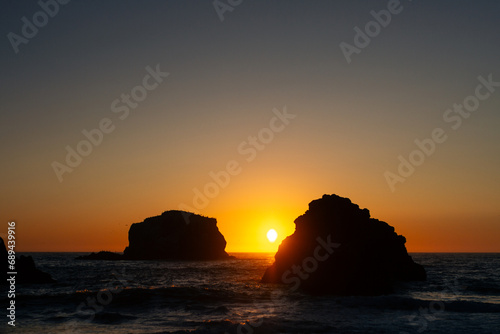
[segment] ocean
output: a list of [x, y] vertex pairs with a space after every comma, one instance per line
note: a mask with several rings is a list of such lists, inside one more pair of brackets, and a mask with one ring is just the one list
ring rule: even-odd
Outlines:
[[[21, 253], [33, 256], [38, 267], [51, 274], [57, 283], [42, 285], [17, 285], [16, 290], [16, 328], [7, 325], [8, 318], [4, 316], [0, 327], [2, 333], [236, 333], [439, 333], [500, 333], [500, 254], [430, 253], [411, 253], [415, 261], [423, 265], [428, 273], [428, 280], [424, 282], [401, 283], [391, 295], [368, 297], [313, 296], [291, 290], [289, 286], [259, 283], [264, 271], [274, 260], [272, 253], [232, 253], [237, 259], [210, 262], [116, 261], [82, 261], [73, 259], [83, 253]], [[5, 292], [1, 297], [5, 314], [8, 300]]]

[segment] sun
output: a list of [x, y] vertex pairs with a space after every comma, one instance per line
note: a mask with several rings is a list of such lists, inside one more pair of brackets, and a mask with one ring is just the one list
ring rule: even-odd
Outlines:
[[275, 241], [276, 240], [278, 235], [276, 231], [274, 229], [270, 229], [267, 233], [267, 237], [268, 239], [271, 243]]

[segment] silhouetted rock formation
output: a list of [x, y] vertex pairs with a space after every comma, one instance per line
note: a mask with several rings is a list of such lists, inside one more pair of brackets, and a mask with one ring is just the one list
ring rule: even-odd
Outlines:
[[172, 210], [164, 212], [159, 216], [147, 218], [142, 222], [132, 224], [129, 230], [129, 246], [125, 248], [123, 255], [105, 251], [77, 257], [80, 260], [215, 260], [232, 258], [225, 251], [226, 243], [225, 239], [218, 229], [216, 219], [181, 211]]
[[27, 256], [21, 255], [16, 262], [16, 266], [17, 272], [16, 281], [20, 283], [51, 283], [56, 281], [52, 278], [50, 274], [44, 272], [36, 268], [34, 260], [31, 256]]
[[[0, 237], [0, 257], [4, 259], [6, 259], [8, 258], [8, 254], [6, 246], [3, 240], [4, 239]], [[6, 262], [5, 264], [7, 264]]]
[[216, 219], [185, 212], [172, 210], [174, 211], [165, 211], [162, 215], [148, 218], [141, 223], [132, 224], [129, 231], [129, 246], [124, 249], [124, 258], [129, 259], [156, 259], [179, 260], [209, 260], [226, 259], [230, 257], [225, 251], [226, 243], [225, 239], [218, 229]]
[[309, 202], [309, 210], [295, 220], [296, 227], [294, 233], [283, 240], [275, 257], [275, 263], [267, 269], [262, 279], [265, 282], [293, 284], [292, 289], [300, 288], [311, 293], [328, 293], [340, 295], [376, 295], [390, 293], [396, 281], [426, 280], [426, 273], [423, 267], [412, 260], [405, 247], [406, 238], [395, 233], [393, 227], [382, 221], [371, 218], [368, 209], [361, 209], [347, 198], [343, 198], [336, 195], [325, 195], [320, 199]]
[[[20, 257], [16, 257], [15, 266], [15, 272], [18, 272], [15, 276], [16, 280], [15, 279], [16, 283], [29, 283], [33, 284], [46, 283], [51, 283], [56, 281], [52, 279], [50, 274], [44, 272], [36, 268], [33, 258], [31, 256], [27, 256], [21, 255]], [[13, 271], [9, 269], [8, 257], [8, 253], [6, 247], [2, 238], [0, 238], [0, 258], [4, 258], [5, 268], [5, 275], [8, 276], [7, 273]], [[2, 284], [7, 284], [6, 279], [2, 281]]]
[[[8, 277], [6, 273], [10, 271], [9, 268], [8, 257], [8, 253], [6, 247], [2, 238], [0, 238], [0, 259], [5, 263], [2, 265], [4, 269], [4, 276]], [[0, 284], [7, 284], [7, 283], [6, 279], [2, 279], [2, 281]]]
[[88, 255], [79, 256], [75, 259], [80, 260], [121, 260], [123, 259], [123, 255], [117, 253], [106, 251], [101, 251], [97, 253], [92, 252], [92, 253]]

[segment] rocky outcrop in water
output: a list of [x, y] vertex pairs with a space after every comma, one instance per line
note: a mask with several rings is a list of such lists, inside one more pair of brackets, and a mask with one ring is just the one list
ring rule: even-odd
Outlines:
[[134, 224], [130, 227], [129, 234], [129, 245], [124, 251], [124, 257], [128, 259], [154, 259], [177, 260], [211, 260], [226, 259], [230, 256], [225, 252], [226, 240], [220, 232], [217, 226], [217, 222], [215, 218], [209, 218], [194, 214], [181, 211], [166, 211], [162, 215], [145, 219], [143, 222]]
[[[49, 283], [55, 282], [51, 275], [42, 271], [37, 268], [33, 259], [31, 256], [27, 256], [21, 255], [20, 257], [16, 257], [14, 266], [16, 274], [15, 277], [15, 282], [18, 283], [36, 284]], [[4, 258], [6, 276], [9, 277], [11, 276], [6, 273], [12, 271], [9, 267], [8, 258], [8, 254], [5, 243], [1, 237], [0, 239], [0, 258]], [[2, 282], [2, 284], [7, 284], [7, 280], [5, 278]]]
[[129, 246], [125, 248], [123, 255], [106, 251], [78, 257], [81, 260], [212, 260], [227, 259], [231, 257], [225, 252], [226, 240], [218, 229], [216, 219], [181, 211], [172, 210], [165, 212], [158, 216], [147, 218], [142, 222], [132, 224], [129, 230]]
[[92, 254], [79, 256], [75, 259], [80, 260], [112, 260], [110, 261], [116, 260], [120, 260], [124, 259], [122, 254], [106, 251], [101, 251], [97, 253], [92, 252]]
[[406, 238], [396, 234], [393, 227], [382, 221], [370, 217], [369, 211], [354, 204], [348, 199], [335, 195], [325, 195], [320, 199], [312, 201], [309, 205], [309, 210], [295, 220], [295, 232], [282, 242], [276, 255], [274, 264], [267, 269], [262, 279], [263, 282], [291, 284], [292, 289], [298, 288], [311, 293], [346, 295], [376, 295], [390, 293], [396, 281], [426, 280], [426, 273], [423, 267], [412, 260], [405, 247]]

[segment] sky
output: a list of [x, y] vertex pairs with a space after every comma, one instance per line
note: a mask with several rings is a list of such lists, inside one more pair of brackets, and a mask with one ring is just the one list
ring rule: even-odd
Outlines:
[[[309, 202], [326, 194], [338, 194], [371, 211], [371, 216], [387, 222], [406, 238], [408, 252], [500, 252], [500, 35], [500, 3], [493, 1], [235, 1], [17, 1], [2, 1], [0, 57], [1, 74], [0, 153], [0, 236], [6, 237], [8, 221], [16, 221], [16, 251], [124, 251], [130, 225], [169, 210], [183, 209], [216, 218], [229, 252], [275, 252], [281, 240], [294, 232], [294, 219], [306, 211]], [[270, 227], [279, 233], [274, 244], [265, 238]]]

